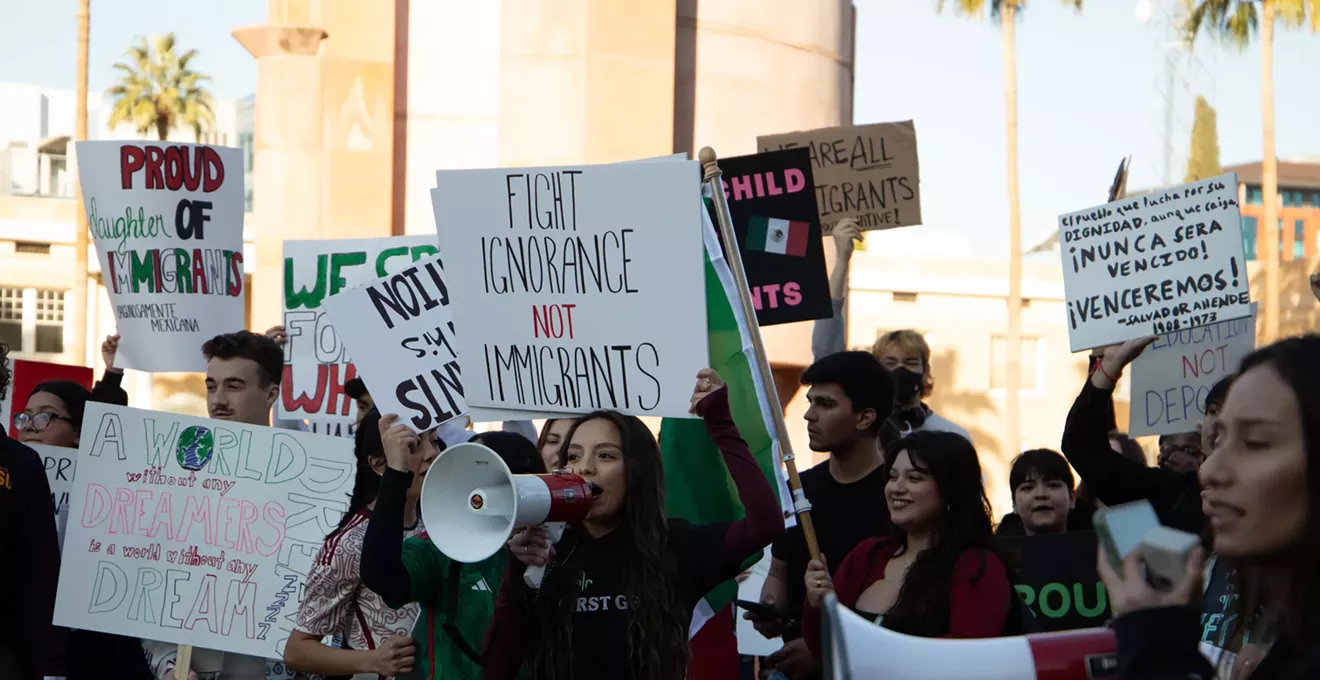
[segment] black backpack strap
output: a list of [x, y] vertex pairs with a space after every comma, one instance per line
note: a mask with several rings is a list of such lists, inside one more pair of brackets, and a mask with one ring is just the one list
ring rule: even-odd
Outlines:
[[484, 657], [473, 648], [464, 638], [461, 632], [454, 623], [458, 605], [458, 598], [461, 585], [461, 565], [458, 561], [450, 560], [448, 586], [445, 598], [444, 618], [441, 627], [458, 649], [475, 664], [480, 667], [484, 667]]

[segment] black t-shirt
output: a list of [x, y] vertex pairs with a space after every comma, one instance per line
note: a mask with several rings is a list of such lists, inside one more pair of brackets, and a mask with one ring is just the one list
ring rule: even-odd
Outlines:
[[[574, 659], [573, 677], [577, 680], [628, 680], [633, 677], [629, 663], [629, 612], [636, 604], [637, 596], [627, 596], [624, 591], [624, 562], [630, 553], [631, 532], [624, 527], [596, 540], [569, 530], [555, 549], [562, 555], [546, 573], [546, 588], [571, 594]], [[720, 560], [728, 523], [695, 525], [682, 520], [670, 519], [669, 551], [676, 560], [676, 595], [688, 615], [708, 592], [737, 573], [725, 573]]]
[[[828, 460], [800, 474], [803, 491], [812, 506], [811, 515], [819, 546], [833, 575], [853, 548], [865, 539], [888, 534], [892, 527], [884, 495], [887, 478], [884, 466], [880, 466], [861, 480], [846, 484], [838, 482], [830, 473]], [[786, 641], [801, 637], [797, 626], [806, 594], [804, 575], [810, 558], [801, 528], [796, 526], [772, 546], [772, 557], [785, 561], [787, 566], [787, 611], [795, 624], [783, 635]]]

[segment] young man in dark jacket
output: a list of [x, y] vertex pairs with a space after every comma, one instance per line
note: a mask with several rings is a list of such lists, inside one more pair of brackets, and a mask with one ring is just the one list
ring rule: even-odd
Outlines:
[[[30, 680], [42, 678], [39, 666], [42, 643], [50, 635], [59, 569], [59, 548], [52, 497], [42, 460], [34, 450], [5, 434], [9, 423], [0, 428], [0, 592], [4, 593], [0, 605], [0, 677]], [[10, 372], [7, 346], [0, 342], [0, 399], [4, 398], [10, 386]]]

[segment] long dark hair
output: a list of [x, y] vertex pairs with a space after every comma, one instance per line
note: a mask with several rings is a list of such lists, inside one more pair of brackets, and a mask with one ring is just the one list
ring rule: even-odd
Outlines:
[[[1008, 566], [996, 549], [990, 503], [985, 491], [978, 455], [972, 444], [959, 434], [924, 430], [912, 433], [897, 441], [892, 449], [896, 455], [906, 450], [913, 466], [929, 474], [934, 481], [946, 506], [933, 545], [918, 556], [908, 570], [896, 601], [884, 618], [885, 628], [922, 637], [940, 637], [948, 633], [952, 577], [956, 566], [966, 550], [977, 550], [982, 563], [975, 579], [984, 574], [986, 560], [993, 556]], [[902, 543], [906, 543], [907, 533], [896, 526], [893, 534]], [[1009, 627], [1016, 611], [1014, 606], [1005, 625]]]
[[[1238, 377], [1257, 367], [1269, 366], [1293, 392], [1298, 402], [1306, 467], [1308, 514], [1303, 538], [1298, 549], [1287, 563], [1287, 600], [1282, 604], [1281, 619], [1274, 620], [1262, 608], [1268, 595], [1263, 590], [1269, 588], [1258, 569], [1239, 560], [1227, 560], [1231, 592], [1241, 594], [1235, 604], [1236, 616], [1231, 623], [1225, 647], [1238, 650], [1253, 635], [1252, 642], [1268, 641], [1276, 630], [1295, 646], [1303, 647], [1320, 638], [1320, 334], [1307, 335], [1285, 339], [1255, 351], [1243, 360]], [[1239, 384], [1236, 380], [1229, 389], [1230, 393]]]
[[381, 477], [372, 467], [372, 459], [384, 459], [384, 453], [379, 430], [380, 413], [373, 407], [363, 418], [356, 428], [354, 448], [356, 463], [354, 488], [350, 498], [349, 507], [335, 529], [327, 535], [327, 540], [339, 533], [358, 513], [375, 500], [379, 490]]
[[[568, 433], [559, 454], [559, 467], [566, 466], [569, 445], [583, 423], [602, 419], [614, 425], [620, 434], [626, 489], [618, 532], [627, 532], [628, 555], [620, 561], [620, 581], [629, 603], [628, 660], [635, 680], [678, 680], [685, 677], [689, 655], [687, 634], [691, 611], [685, 611], [676, 591], [677, 566], [669, 546], [669, 525], [666, 518], [664, 477], [658, 442], [640, 419], [610, 411], [596, 411], [577, 421]], [[568, 567], [576, 551], [561, 542], [555, 564], [548, 569], [536, 607], [538, 611], [526, 660], [532, 677], [540, 679], [574, 677], [572, 612], [575, 599], [574, 569]]]

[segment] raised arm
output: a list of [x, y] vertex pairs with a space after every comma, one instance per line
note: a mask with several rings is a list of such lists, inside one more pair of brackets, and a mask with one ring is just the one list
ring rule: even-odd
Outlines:
[[403, 472], [388, 466], [383, 474], [375, 505], [364, 539], [360, 567], [362, 583], [378, 595], [390, 607], [396, 609], [403, 607], [411, 601], [412, 587], [410, 576], [402, 559], [404, 506], [407, 492], [413, 482], [413, 473]]
[[128, 395], [122, 387], [123, 369], [115, 366], [115, 362], [119, 340], [119, 334], [107, 336], [101, 347], [105, 370], [101, 380], [96, 382], [91, 392], [94, 401], [122, 406], [128, 406]]
[[829, 285], [833, 315], [826, 319], [819, 319], [813, 322], [812, 343], [813, 360], [818, 360], [822, 357], [846, 350], [846, 320], [844, 312], [846, 295], [846, 290], [850, 267], [850, 261], [855, 249], [855, 241], [860, 240], [860, 231], [855, 220], [848, 218], [839, 222], [832, 233], [836, 248], [836, 256], [835, 265], [829, 277]]

